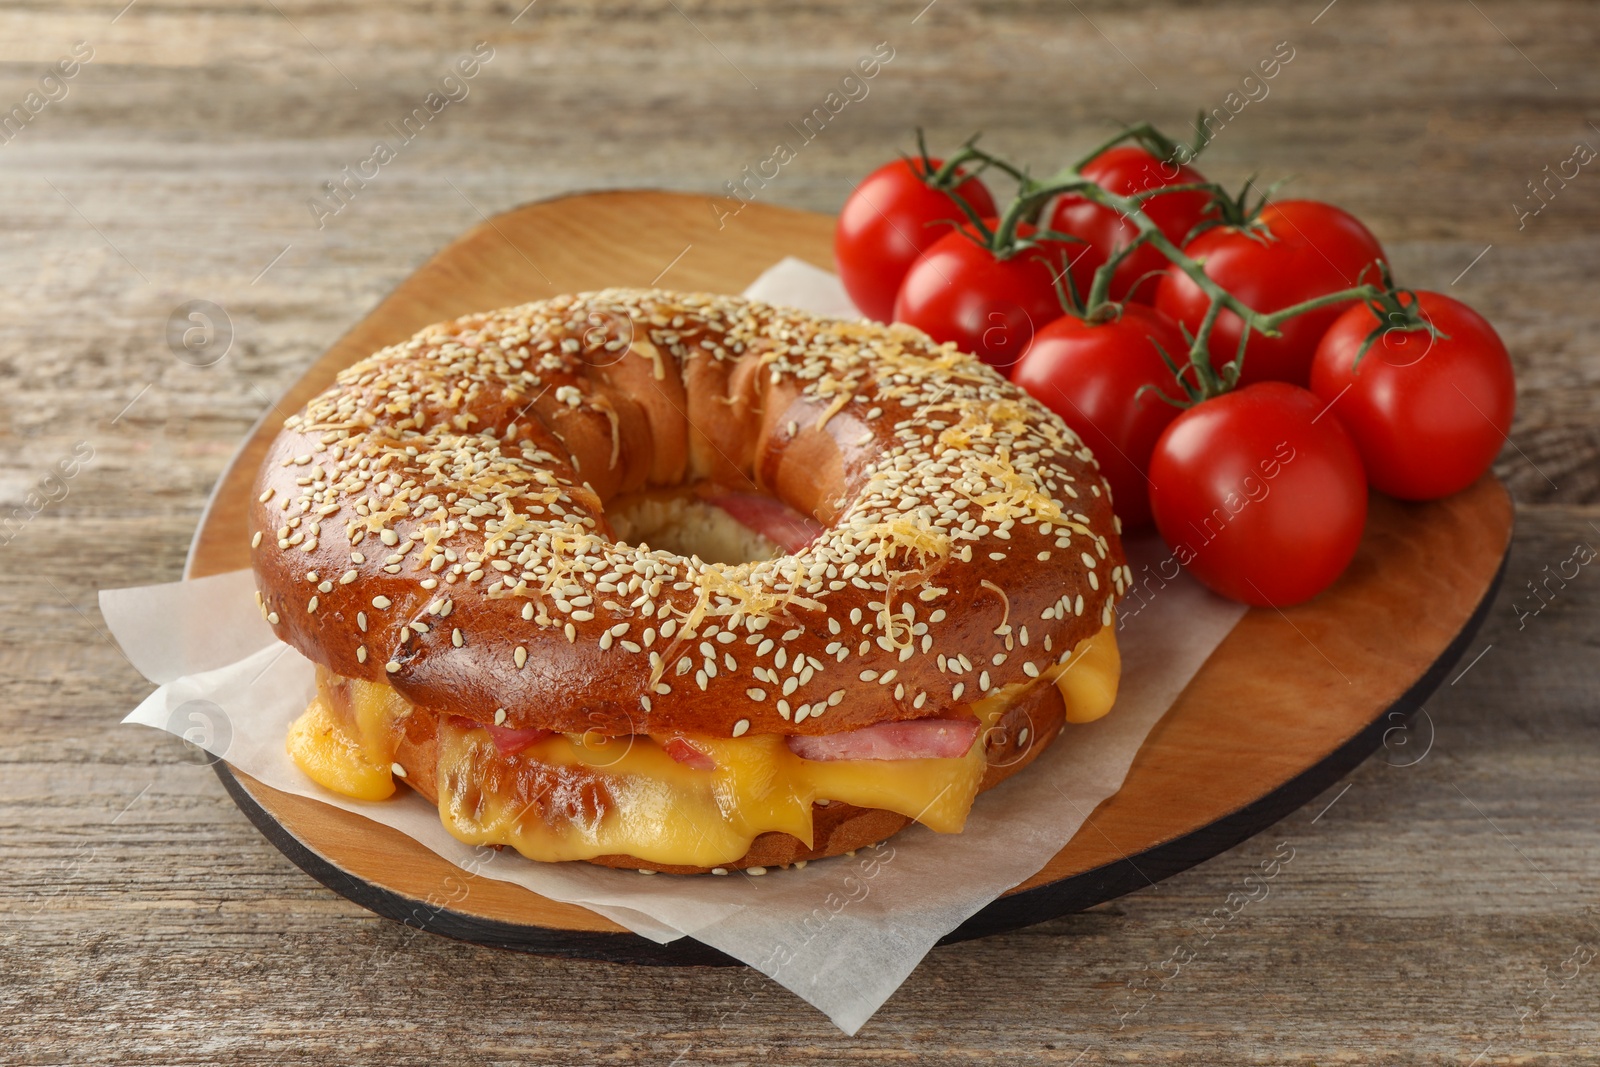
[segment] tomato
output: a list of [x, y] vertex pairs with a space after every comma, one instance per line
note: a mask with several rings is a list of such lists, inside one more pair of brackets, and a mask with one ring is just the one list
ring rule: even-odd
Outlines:
[[[1083, 286], [1099, 263], [1091, 246], [1049, 241], [1001, 260], [974, 239], [970, 225], [946, 234], [930, 247], [909, 269], [895, 302], [894, 319], [918, 327], [939, 343], [954, 342], [960, 350], [976, 355], [986, 363], [1003, 370], [1015, 364], [1030, 345], [1037, 330], [1064, 314], [1053, 280], [1068, 262], [1076, 283]], [[1018, 235], [1028, 237], [1034, 230], [1025, 224], [1018, 228]]]
[[1339, 421], [1313, 392], [1285, 383], [1266, 382], [1224, 394], [1191, 407], [1171, 423], [1156, 444], [1150, 466], [1152, 509], [1157, 527], [1182, 566], [1211, 589], [1234, 600], [1256, 605], [1285, 606], [1308, 600], [1329, 586], [1345, 569], [1357, 550], [1367, 512], [1366, 482], [1359, 453]]
[[1506, 441], [1515, 409], [1515, 383], [1509, 355], [1500, 337], [1485, 319], [1463, 303], [1439, 293], [1419, 292], [1415, 296], [1420, 314], [1446, 337], [1390, 327], [1357, 364], [1356, 358], [1365, 339], [1383, 323], [1366, 303], [1343, 312], [1324, 336], [1316, 352], [1311, 375], [1312, 390], [1332, 408], [1357, 444], [1372, 487], [1393, 496], [1414, 500], [1436, 499], [1468, 487], [1486, 471]]
[[[1263, 234], [1222, 226], [1200, 234], [1183, 249], [1192, 258], [1203, 261], [1205, 274], [1257, 312], [1267, 313], [1379, 278], [1370, 265], [1386, 257], [1376, 238], [1353, 216], [1331, 205], [1305, 200], [1288, 200], [1267, 205], [1259, 214], [1269, 233]], [[1281, 325], [1279, 338], [1250, 336], [1240, 384], [1279, 379], [1303, 386], [1308, 383], [1312, 358], [1322, 335], [1349, 304], [1343, 303], [1303, 314]], [[1161, 280], [1155, 304], [1192, 331], [1198, 330], [1210, 300], [1193, 280], [1173, 266]], [[1242, 322], [1236, 314], [1223, 310], [1209, 339], [1212, 363], [1219, 367], [1236, 357]]]
[[[1079, 171], [1111, 193], [1128, 196], [1163, 187], [1203, 182], [1203, 176], [1192, 168], [1167, 162], [1137, 146], [1118, 146], [1101, 153]], [[1107, 258], [1137, 237], [1139, 229], [1118, 212], [1070, 193], [1055, 201], [1048, 228], [1085, 238]], [[1210, 193], [1199, 191], [1156, 196], [1143, 202], [1142, 210], [1170, 241], [1182, 248], [1192, 228], [1215, 211]], [[1147, 245], [1130, 254], [1114, 269], [1109, 296], [1113, 301], [1134, 300], [1153, 304], [1160, 273], [1170, 262], [1160, 251]]]
[[[846, 200], [836, 225], [834, 247], [838, 273], [855, 306], [867, 317], [880, 321], [890, 321], [898, 288], [912, 262], [955, 224], [966, 222], [966, 217], [947, 192], [930, 188], [922, 180], [922, 160], [901, 159], [884, 165], [868, 176]], [[967, 178], [954, 191], [983, 218], [998, 214], [990, 193], [978, 178]], [[943, 163], [936, 159], [928, 161], [936, 171]]]
[[1111, 489], [1113, 502], [1125, 534], [1140, 531], [1151, 524], [1147, 471], [1151, 454], [1163, 430], [1180, 414], [1180, 409], [1141, 389], [1148, 384], [1179, 400], [1185, 396], [1156, 346], [1181, 367], [1186, 363], [1187, 345], [1177, 325], [1157, 309], [1126, 303], [1118, 319], [1092, 325], [1065, 315], [1041, 329], [1012, 375], [1013, 380], [1053, 411], [1090, 447]]

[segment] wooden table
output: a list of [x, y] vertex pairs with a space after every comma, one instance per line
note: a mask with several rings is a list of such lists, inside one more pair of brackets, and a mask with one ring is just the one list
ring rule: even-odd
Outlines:
[[[0, 264], [0, 537], [0, 1063], [655, 1062], [1427, 1063], [1600, 1063], [1600, 977], [1578, 964], [1600, 950], [1600, 728], [1596, 569], [1555, 580], [1578, 546], [1600, 545], [1599, 179], [1588, 168], [1537, 204], [1527, 186], [1600, 137], [1591, 123], [1600, 19], [1589, 4], [1470, 2], [1125, 5], [811, 4], [794, 13], [668, 0], [589, 13], [582, 5], [186, 4], [32, 1], [0, 13], [0, 111], [20, 102], [79, 40], [77, 69], [0, 149], [7, 191]], [[758, 163], [881, 41], [895, 49], [885, 68], [757, 196], [826, 211], [921, 123], [945, 146], [980, 128], [995, 147], [1049, 169], [1100, 139], [1113, 119], [1151, 118], [1178, 127], [1198, 108], [1218, 106], [1284, 40], [1294, 56], [1219, 133], [1205, 169], [1226, 182], [1297, 175], [1296, 192], [1338, 201], [1371, 222], [1409, 284], [1459, 293], [1492, 317], [1514, 353], [1522, 387], [1518, 419], [1498, 469], [1519, 501], [1517, 538], [1504, 591], [1459, 677], [1432, 700], [1413, 734], [1267, 834], [1153, 889], [1030, 930], [936, 951], [856, 1039], [752, 971], [644, 968], [522, 957], [421, 935], [357, 909], [304, 876], [265, 841], [171, 738], [113, 724], [150, 689], [104, 637], [95, 590], [176, 579], [207, 491], [241, 436], [308, 363], [430, 252], [488, 213], [568, 189], [659, 186], [714, 193]], [[333, 213], [307, 204], [434, 92], [462, 91]], [[1269, 893], [1213, 935], [1200, 923], [1282, 842], [1295, 853]], [[172, 309], [198, 299], [224, 308], [229, 330], [195, 352], [168, 342]], [[470, 81], [443, 81], [480, 40], [494, 49]], [[1180, 947], [1198, 953], [1175, 979], [1156, 967]]]

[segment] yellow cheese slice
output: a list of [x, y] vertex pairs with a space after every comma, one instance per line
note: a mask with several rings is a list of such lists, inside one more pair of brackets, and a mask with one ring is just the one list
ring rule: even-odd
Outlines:
[[[960, 832], [986, 770], [983, 735], [1033, 682], [1008, 686], [973, 706], [983, 729], [966, 756], [948, 759], [811, 761], [797, 757], [777, 735], [691, 739], [716, 765], [709, 771], [678, 763], [650, 736], [606, 737], [595, 734], [556, 734], [511, 757], [498, 752], [487, 730], [440, 720], [438, 780], [440, 816], [448, 831], [467, 844], [509, 845], [533, 860], [559, 861], [622, 853], [655, 863], [710, 867], [738, 860], [759, 833], [781, 830], [811, 845], [813, 804], [820, 799], [897, 812], [940, 832]], [[308, 775], [329, 789], [363, 799], [382, 799], [394, 792], [390, 766], [400, 723], [410, 710], [405, 700], [386, 686], [350, 681], [352, 714], [347, 725], [320, 695], [290, 730], [289, 753]], [[1115, 699], [1121, 664], [1112, 625], [1078, 645], [1069, 658], [1039, 679], [1060, 687], [1069, 723], [1089, 722], [1107, 713]], [[603, 788], [597, 788], [591, 771], [602, 775]]]
[[390, 761], [375, 762], [361, 743], [351, 737], [323, 697], [319, 695], [290, 727], [287, 739], [288, 753], [300, 769], [316, 783], [339, 794], [362, 800], [384, 800], [395, 791]]
[[1061, 691], [1065, 707], [1065, 720], [1070, 723], [1087, 723], [1100, 718], [1110, 711], [1116, 699], [1121, 675], [1120, 651], [1116, 642], [1114, 622], [1079, 644], [1065, 664], [1058, 668], [1055, 683]]

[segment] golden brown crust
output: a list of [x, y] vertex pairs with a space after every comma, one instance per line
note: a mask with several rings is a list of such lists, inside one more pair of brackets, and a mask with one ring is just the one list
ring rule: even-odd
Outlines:
[[[973, 701], [1044, 672], [1103, 624], [1128, 579], [1105, 486], [1087, 450], [1055, 416], [979, 362], [903, 327], [845, 324], [728, 297], [615, 289], [457, 319], [361, 361], [284, 426], [262, 468], [250, 522], [263, 611], [284, 640], [337, 673], [390, 684], [415, 704], [510, 726], [611, 733], [822, 734], [898, 719], [969, 714]], [[700, 478], [765, 490], [829, 526], [821, 538], [794, 556], [732, 567], [615, 542], [603, 506], [618, 493]]]

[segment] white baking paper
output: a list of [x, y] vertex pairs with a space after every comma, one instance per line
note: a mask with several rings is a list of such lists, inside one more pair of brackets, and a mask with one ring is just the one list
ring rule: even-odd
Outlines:
[[[542, 864], [461, 844], [444, 831], [434, 807], [405, 789], [389, 802], [361, 802], [331, 794], [303, 776], [285, 753], [285, 730], [310, 700], [313, 664], [275, 638], [255, 607], [253, 578], [245, 571], [167, 585], [100, 592], [100, 605], [110, 628], [135, 666], [159, 687], [124, 720], [174, 732], [275, 789], [316, 799], [398, 829], [475, 876], [514, 882], [551, 899], [583, 905], [658, 943], [689, 935], [753, 966], [823, 1011], [842, 1030], [853, 1035], [896, 989], [937, 941], [1008, 889], [1031, 876], [1071, 839], [1097, 805], [1118, 790], [1144, 738], [1245, 610], [1210, 594], [1169, 565], [1159, 540], [1152, 538], [1125, 545], [1142, 595], [1125, 603], [1118, 621], [1124, 673], [1116, 708], [1101, 721], [1070, 727], [1031, 767], [978, 798], [963, 833], [943, 836], [915, 825], [881, 846], [761, 876], [650, 877], [578, 863]], [[850, 305], [834, 275], [788, 258], [764, 273], [745, 295], [827, 314], [848, 315]]]

